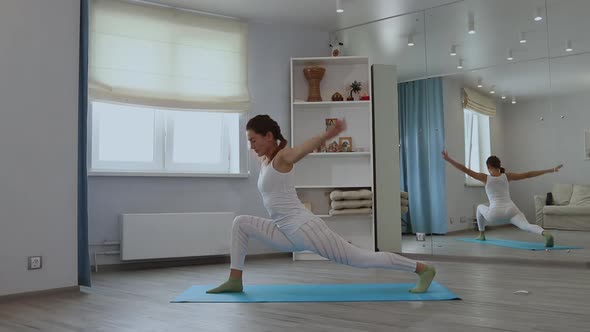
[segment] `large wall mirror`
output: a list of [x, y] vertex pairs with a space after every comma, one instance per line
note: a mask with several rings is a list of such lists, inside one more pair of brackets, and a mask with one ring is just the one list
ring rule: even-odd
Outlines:
[[[585, 17], [590, 11], [590, 2], [582, 0], [465, 0], [461, 1], [430, 1], [426, 9], [388, 18], [382, 13], [371, 21], [336, 31], [333, 36], [343, 42], [345, 55], [369, 55], [373, 63], [395, 64], [398, 69], [400, 152], [403, 191], [408, 191], [409, 212], [402, 216], [402, 253], [410, 253], [461, 256], [497, 257], [584, 262], [590, 261], [590, 236], [590, 164], [587, 139], [590, 128], [590, 43], [590, 23]], [[509, 193], [500, 192], [473, 179], [443, 160], [443, 149], [455, 161], [498, 182], [503, 176], [490, 171], [487, 166], [488, 156], [497, 156], [506, 172]], [[543, 250], [550, 242], [549, 235], [553, 235], [554, 245], [570, 247], [563, 250]], [[499, 211], [508, 196], [518, 210]], [[472, 241], [480, 236], [482, 227], [486, 241]], [[561, 163], [564, 167], [553, 173]], [[530, 171], [545, 171], [543, 175]]]

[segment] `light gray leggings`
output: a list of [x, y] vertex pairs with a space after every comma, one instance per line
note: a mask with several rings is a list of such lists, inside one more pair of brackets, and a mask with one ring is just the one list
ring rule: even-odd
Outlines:
[[321, 219], [313, 219], [303, 225], [292, 234], [284, 234], [272, 220], [251, 216], [239, 216], [234, 219], [232, 230], [231, 263], [231, 269], [243, 270], [249, 238], [255, 238], [275, 249], [285, 252], [290, 252], [307, 250], [312, 251], [327, 259], [338, 263], [361, 268], [380, 268], [393, 269], [414, 272], [416, 268], [416, 262], [396, 254], [385, 252], [374, 252], [354, 246], [329, 229]]
[[517, 227], [525, 231], [541, 235], [544, 230], [543, 228], [537, 225], [530, 224], [522, 212], [514, 205], [497, 206], [490, 209], [488, 206], [482, 204], [477, 207], [477, 222], [479, 231], [485, 231], [485, 226], [507, 220]]

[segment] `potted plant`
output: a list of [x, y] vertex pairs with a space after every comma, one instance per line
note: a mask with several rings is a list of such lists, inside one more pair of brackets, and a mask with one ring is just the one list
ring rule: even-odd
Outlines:
[[355, 80], [355, 81], [352, 82], [350, 86], [350, 96], [346, 99], [349, 101], [350, 101], [354, 100], [353, 95], [353, 93], [358, 94], [359, 94], [362, 88], [361, 86], [361, 82], [359, 82]]

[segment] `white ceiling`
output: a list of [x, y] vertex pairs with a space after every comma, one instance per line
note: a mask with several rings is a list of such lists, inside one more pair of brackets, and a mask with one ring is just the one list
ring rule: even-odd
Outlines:
[[[473, 84], [481, 77], [487, 90], [493, 84], [500, 90], [524, 99], [583, 90], [590, 91], [590, 57], [584, 53], [590, 52], [590, 20], [586, 19], [590, 12], [590, 0], [547, 0], [547, 9], [544, 0], [342, 0], [343, 14], [336, 14], [336, 0], [148, 0], [168, 5], [239, 18], [254, 22], [295, 25], [335, 32], [344, 43], [345, 55], [369, 55], [373, 63], [389, 63], [397, 65], [400, 80], [409, 80], [433, 76], [450, 75], [461, 76], [465, 81]], [[467, 18], [469, 12], [474, 12], [477, 34], [467, 35]], [[545, 19], [538, 23], [531, 19], [537, 7], [542, 9]], [[570, 53], [564, 51], [566, 39], [571, 39], [575, 50]], [[513, 50], [515, 61], [505, 60], [508, 47]], [[519, 44], [519, 32], [526, 32], [527, 44]], [[407, 47], [407, 38], [410, 33], [414, 36], [415, 47]], [[457, 44], [458, 56], [449, 56], [450, 47]], [[464, 69], [459, 71], [456, 67], [459, 57], [464, 59]], [[552, 57], [551, 62], [547, 60], [548, 51]]]
[[311, 28], [331, 31], [341, 28], [356, 25], [383, 18], [407, 13], [453, 2], [457, 0], [340, 0], [345, 12], [341, 14], [336, 13], [336, 0], [145, 0], [152, 2], [210, 13], [239, 18], [250, 21], [265, 23], [275, 23], [306, 26]]
[[149, 2], [154, 2], [169, 5], [175, 7], [190, 9], [215, 14], [239, 18], [248, 21], [262, 23], [275, 23], [306, 26], [316, 29], [330, 30], [336, 27], [336, 0], [227, 0], [149, 0]]

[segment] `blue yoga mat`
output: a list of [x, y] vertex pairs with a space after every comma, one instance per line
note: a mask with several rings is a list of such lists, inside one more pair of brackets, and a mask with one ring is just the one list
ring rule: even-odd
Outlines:
[[558, 250], [579, 249], [583, 249], [583, 247], [573, 246], [563, 246], [545, 247], [543, 243], [533, 243], [518, 241], [507, 240], [499, 239], [495, 239], [489, 238], [484, 241], [482, 241], [472, 238], [456, 238], [460, 241], [473, 243], [493, 245], [511, 248], [520, 249], [531, 250], [535, 251], [548, 249], [549, 250]]
[[206, 290], [216, 287], [202, 285], [192, 286], [171, 302], [176, 303], [235, 303], [258, 302], [364, 302], [387, 301], [422, 301], [455, 300], [460, 299], [448, 289], [437, 282], [433, 282], [426, 293], [415, 294], [407, 291], [415, 286], [415, 284], [314, 284], [280, 285], [245, 285], [243, 293], [206, 294]]

